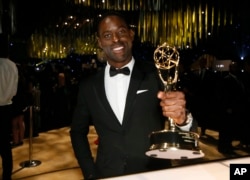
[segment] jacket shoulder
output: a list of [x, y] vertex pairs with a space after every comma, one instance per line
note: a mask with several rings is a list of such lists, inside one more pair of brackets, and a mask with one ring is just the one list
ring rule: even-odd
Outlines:
[[156, 72], [156, 70], [157, 70], [153, 61], [149, 61], [135, 60], [135, 66], [142, 71], [145, 72], [149, 73], [150, 72]]

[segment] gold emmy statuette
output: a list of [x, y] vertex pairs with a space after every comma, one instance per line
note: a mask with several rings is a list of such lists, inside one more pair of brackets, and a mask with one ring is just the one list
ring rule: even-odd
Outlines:
[[[158, 70], [158, 74], [164, 86], [164, 90], [165, 92], [172, 91], [176, 90], [176, 85], [178, 78], [178, 70], [179, 60], [180, 58], [179, 53], [176, 48], [171, 46], [165, 42], [165, 43], [160, 46], [158, 46], [156, 50], [154, 52], [154, 59], [155, 65]], [[175, 126], [172, 119], [170, 118], [168, 118], [169, 122], [169, 125], [172, 130], [175, 130]]]
[[[200, 158], [204, 156], [204, 154], [199, 148], [199, 134], [192, 132], [187, 132], [181, 131], [177, 129], [172, 118], [170, 116], [167, 122], [168, 124], [168, 129], [164, 129], [159, 131], [152, 132], [149, 137], [150, 139], [151, 145], [149, 149], [146, 153], [146, 155], [152, 157], [156, 158], [169, 159], [189, 159]], [[155, 65], [158, 71], [158, 75], [164, 86], [164, 92], [172, 91], [176, 91], [176, 86], [178, 79], [178, 67], [180, 58], [179, 53], [176, 48], [177, 47], [172, 46], [165, 42], [162, 45], [158, 46], [154, 52], [154, 59]]]

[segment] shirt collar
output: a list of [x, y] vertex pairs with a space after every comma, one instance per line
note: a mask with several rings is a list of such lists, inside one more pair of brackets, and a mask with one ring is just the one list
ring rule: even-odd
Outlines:
[[[127, 64], [120, 68], [127, 67], [131, 70], [130, 71], [131, 73], [135, 62], [135, 60], [133, 56], [131, 60], [128, 64]], [[105, 70], [107, 72], [108, 72], [110, 68], [110, 65], [107, 61], [107, 64]]]

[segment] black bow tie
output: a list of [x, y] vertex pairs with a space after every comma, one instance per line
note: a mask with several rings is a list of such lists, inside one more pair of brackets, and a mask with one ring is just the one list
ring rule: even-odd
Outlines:
[[130, 73], [130, 69], [127, 67], [126, 67], [119, 69], [114, 68], [116, 67], [111, 66], [110, 69], [110, 76], [112, 77], [120, 73], [124, 74], [125, 75], [129, 75]]

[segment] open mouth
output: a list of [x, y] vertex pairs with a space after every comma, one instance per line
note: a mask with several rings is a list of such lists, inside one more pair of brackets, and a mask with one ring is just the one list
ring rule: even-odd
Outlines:
[[117, 53], [123, 50], [125, 48], [122, 46], [118, 46], [120, 47], [113, 48], [113, 50], [116, 54]]

